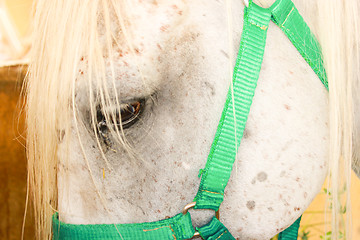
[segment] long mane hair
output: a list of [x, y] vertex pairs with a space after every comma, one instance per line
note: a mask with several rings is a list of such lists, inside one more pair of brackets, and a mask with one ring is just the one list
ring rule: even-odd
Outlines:
[[[28, 197], [33, 203], [35, 211], [37, 239], [51, 239], [51, 218], [58, 206], [57, 186], [58, 146], [64, 136], [77, 129], [77, 124], [82, 124], [75, 101], [78, 74], [87, 74], [86, 79], [88, 88], [91, 117], [94, 120], [96, 116], [95, 102], [104, 106], [112, 105], [120, 108], [117, 93], [107, 88], [105, 68], [105, 58], [112, 59], [114, 45], [126, 46], [130, 54], [134, 54], [131, 42], [131, 26], [130, 26], [132, 2], [125, 0], [84, 0], [80, 1], [64, 0], [37, 0], [34, 6], [35, 12], [30, 71], [26, 82], [25, 89], [27, 96], [26, 103], [27, 121]], [[358, 20], [360, 16], [358, 0], [339, 1], [317, 0], [317, 8], [316, 25], [313, 29], [321, 44], [329, 82], [330, 156], [329, 172], [332, 195], [332, 239], [338, 239], [337, 233], [341, 225], [339, 209], [340, 209], [339, 189], [350, 189], [351, 161], [359, 161], [359, 135], [356, 131], [354, 116], [360, 112], [355, 112], [354, 103], [359, 101], [360, 97], [354, 90], [360, 89], [359, 82], [360, 71], [359, 60], [359, 35]], [[347, 239], [351, 238], [349, 227], [351, 222], [350, 207], [350, 191], [347, 191]], [[120, 126], [111, 133], [116, 136], [120, 144], [127, 145]], [[79, 64], [82, 60], [86, 62], [85, 70], [79, 73]], [[119, 26], [117, 37], [112, 34], [114, 25]], [[114, 117], [111, 112], [104, 112], [105, 118], [110, 119]], [[95, 120], [91, 122], [93, 129], [96, 134]], [[114, 72], [110, 77], [115, 81]], [[70, 122], [75, 119], [75, 126]], [[69, 142], [65, 143], [69, 150]], [[83, 151], [85, 159], [87, 154]]]
[[[324, 57], [329, 83], [330, 152], [329, 167], [329, 188], [331, 191], [332, 198], [330, 199], [332, 208], [332, 239], [338, 239], [338, 234], [341, 227], [344, 224], [340, 215], [341, 208], [339, 203], [343, 202], [346, 207], [346, 239], [351, 239], [351, 216], [350, 181], [352, 165], [358, 166], [360, 149], [359, 141], [360, 137], [360, 126], [357, 122], [360, 116], [359, 107], [359, 96], [355, 91], [360, 89], [359, 81], [360, 59], [360, 50], [359, 46], [360, 42], [358, 20], [359, 16], [359, 1], [326, 1], [322, 0], [318, 2], [318, 34]], [[340, 194], [342, 189], [346, 189], [346, 196], [341, 199]]]

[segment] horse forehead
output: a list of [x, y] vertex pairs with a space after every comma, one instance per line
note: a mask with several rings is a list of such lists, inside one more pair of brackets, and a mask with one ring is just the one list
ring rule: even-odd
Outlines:
[[[111, 30], [113, 35], [120, 41], [119, 48], [124, 49], [123, 54], [124, 55], [128, 54], [127, 49], [131, 46], [133, 47], [136, 54], [138, 54], [145, 46], [143, 45], [152, 45], [153, 42], [156, 42], [170, 34], [174, 28], [183, 22], [187, 15], [186, 13], [189, 8], [190, 4], [184, 4], [183, 0], [165, 1], [146, 1], [138, 0], [125, 6], [125, 10], [112, 9], [110, 10]], [[104, 19], [100, 18], [100, 31], [105, 25]]]
[[[166, 78], [164, 70], [165, 66], [174, 65], [173, 61], [182, 62], [188, 62], [188, 58], [193, 58], [194, 53], [199, 51], [199, 43], [207, 41], [198, 37], [201, 33], [204, 24], [202, 22], [192, 21], [199, 17], [194, 13], [202, 13], [211, 11], [213, 3], [208, 5], [205, 9], [199, 10], [201, 4], [184, 3], [184, 1], [173, 1], [170, 3], [163, 1], [143, 1], [139, 0], [135, 6], [128, 20], [125, 19], [125, 30], [129, 37], [127, 40], [123, 30], [119, 30], [120, 26], [113, 28], [121, 43], [115, 47], [115, 53], [112, 59], [105, 58], [107, 69], [106, 71], [110, 77], [112, 71], [115, 70], [115, 76], [116, 86], [123, 98], [131, 98], [135, 96], [143, 96], [157, 88]], [[223, 3], [216, 2], [215, 5], [220, 5]], [[109, 85], [112, 78], [108, 77]], [[112, 22], [118, 22], [116, 18]], [[112, 18], [117, 17], [112, 14]]]

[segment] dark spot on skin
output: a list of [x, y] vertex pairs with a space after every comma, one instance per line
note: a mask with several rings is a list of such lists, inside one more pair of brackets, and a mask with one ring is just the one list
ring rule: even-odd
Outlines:
[[280, 177], [284, 177], [286, 172], [285, 171], [281, 171], [280, 176]]
[[204, 82], [205, 87], [209, 89], [212, 96], [216, 95], [215, 94], [215, 89], [213, 85], [208, 82]]
[[256, 183], [256, 179], [254, 178], [251, 182], [251, 184], [255, 184]]
[[152, 177], [153, 180], [156, 184], [158, 181], [153, 175]]
[[265, 172], [261, 172], [257, 174], [257, 179], [261, 182], [265, 181], [267, 178], [267, 174]]
[[220, 50], [221, 53], [228, 59], [229, 59], [229, 55], [223, 50]]
[[245, 127], [243, 134], [243, 138], [245, 138], [245, 139], [249, 137], [251, 136], [249, 135], [251, 135], [249, 130]]
[[138, 48], [134, 48], [135, 54], [137, 55], [141, 55], [140, 50]]
[[291, 107], [289, 105], [285, 104], [284, 105], [285, 109], [287, 110], [291, 110]]
[[[66, 173], [69, 169], [67, 167], [66, 168], [64, 164], [60, 163], [59, 165], [59, 169], [65, 171]], [[55, 168], [54, 167], [54, 169], [55, 169]]]
[[171, 26], [169, 25], [164, 25], [160, 27], [160, 30], [163, 32], [167, 31], [167, 29]]
[[300, 208], [298, 207], [294, 207], [294, 211], [297, 212], [295, 211], [300, 211]]
[[305, 199], [306, 199], [308, 195], [307, 191], [306, 193], [305, 191], [303, 195]]
[[246, 205], [249, 210], [253, 210], [255, 207], [255, 201], [248, 201], [246, 204]]
[[273, 211], [273, 208], [271, 207], [268, 208], [269, 211]]

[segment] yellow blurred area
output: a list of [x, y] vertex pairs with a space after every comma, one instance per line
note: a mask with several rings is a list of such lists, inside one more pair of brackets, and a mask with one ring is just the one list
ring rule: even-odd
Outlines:
[[[308, 208], [303, 215], [299, 232], [304, 231], [309, 233], [308, 235], [310, 240], [322, 239], [319, 237], [324, 235], [325, 228], [326, 226], [326, 231], [331, 231], [331, 227], [330, 223], [325, 221], [325, 210], [327, 211], [327, 215], [331, 214], [329, 207], [326, 207], [330, 205], [326, 203], [326, 195], [324, 190], [322, 190], [317, 196]], [[352, 231], [353, 237], [352, 239], [356, 240], [360, 239], [360, 200], [359, 202], [360, 194], [360, 179], [352, 171], [351, 182], [351, 195], [352, 207], [351, 211], [352, 215]], [[323, 189], [327, 189], [326, 183], [324, 183]]]
[[33, 0], [5, 0], [5, 5], [7, 9], [11, 19], [13, 23], [17, 29], [20, 37], [24, 37], [27, 33], [29, 33], [30, 26], [31, 12]]
[[[312, 203], [306, 212], [304, 213], [301, 225], [300, 231], [308, 232], [308, 239], [313, 240], [321, 239], [320, 236], [324, 234], [325, 224], [324, 219], [324, 213], [326, 202], [326, 194], [322, 191], [316, 198]], [[32, 4], [32, 0], [4, 0], [10, 17], [17, 29], [19, 36], [22, 37], [26, 36], [30, 30], [30, 21]], [[360, 180], [353, 173], [352, 178], [352, 184], [351, 191], [352, 203], [353, 225], [352, 229], [353, 233], [353, 239], [360, 239]], [[328, 224], [328, 231], [330, 230], [330, 226]], [[18, 219], [18, 221], [22, 221], [22, 219]], [[1, 84], [2, 79], [0, 79]]]

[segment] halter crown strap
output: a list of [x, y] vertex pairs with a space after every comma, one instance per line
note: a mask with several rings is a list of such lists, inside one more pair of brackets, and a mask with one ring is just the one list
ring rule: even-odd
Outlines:
[[[250, 0], [249, 5], [245, 10], [244, 23], [240, 47], [234, 70], [232, 85], [229, 90], [224, 108], [208, 158], [205, 168], [202, 172], [201, 180], [198, 192], [194, 199], [196, 209], [210, 209], [217, 210], [224, 198], [224, 191], [229, 179], [248, 116], [258, 79], [263, 57], [268, 26], [271, 19], [279, 26], [318, 76], [328, 90], [328, 85], [319, 45], [309, 28], [295, 7], [291, 0], [277, 0], [272, 7], [265, 9], [258, 6]], [[54, 239], [146, 239], [174, 239], [178, 240], [191, 238], [195, 233], [189, 212], [185, 214], [181, 213], [171, 218], [155, 222], [130, 224], [112, 224], [84, 225], [66, 224], [59, 221], [57, 213], [53, 217], [53, 229]], [[230, 240], [234, 239], [226, 227], [218, 219], [214, 218], [206, 225], [195, 230], [205, 239]], [[297, 240], [297, 232], [299, 227], [300, 217], [295, 223], [279, 235], [279, 240]]]
[[299, 13], [294, 4], [289, 0], [279, 0], [271, 7], [272, 17], [272, 21], [282, 30], [299, 52], [305, 60], [311, 67], [328, 91], [328, 83], [326, 73], [323, 62], [321, 48], [316, 38], [312, 33], [310, 29]]

